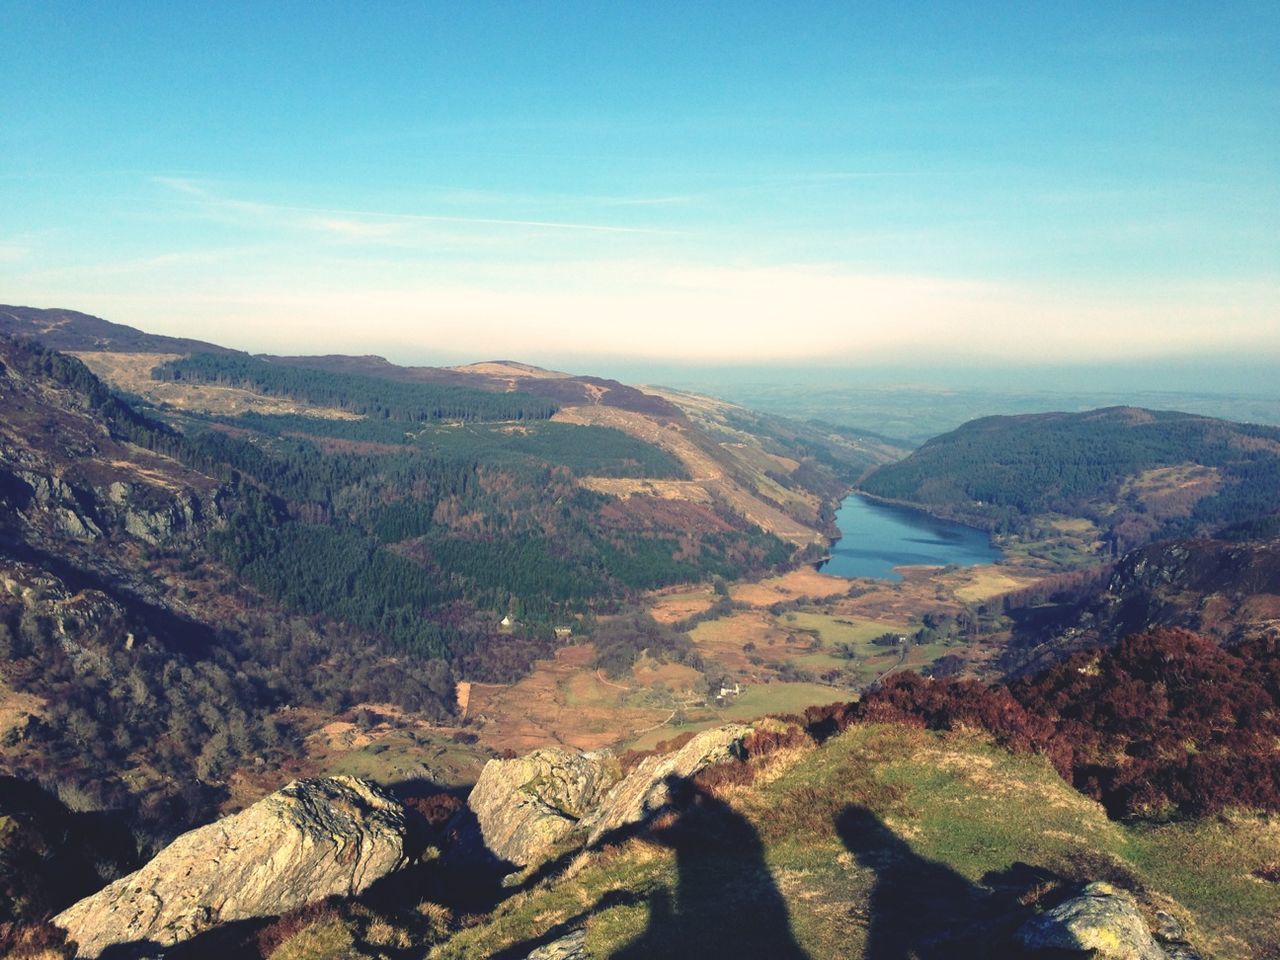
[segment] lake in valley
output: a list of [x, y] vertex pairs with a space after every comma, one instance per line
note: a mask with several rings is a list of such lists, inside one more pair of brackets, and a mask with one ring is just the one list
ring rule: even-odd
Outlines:
[[936, 518], [918, 510], [880, 503], [855, 493], [844, 500], [835, 518], [842, 537], [831, 547], [831, 558], [818, 566], [822, 572], [840, 577], [864, 577], [895, 580], [902, 579], [893, 567], [908, 565], [975, 565], [995, 562], [1003, 556], [984, 531]]

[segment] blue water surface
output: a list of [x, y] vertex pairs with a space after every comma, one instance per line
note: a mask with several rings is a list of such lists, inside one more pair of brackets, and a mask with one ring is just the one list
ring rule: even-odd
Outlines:
[[844, 500], [834, 519], [842, 535], [832, 547], [830, 559], [818, 566], [822, 572], [837, 576], [901, 580], [894, 567], [905, 565], [974, 565], [994, 562], [1003, 556], [984, 531], [939, 519], [917, 510], [879, 503], [855, 493]]

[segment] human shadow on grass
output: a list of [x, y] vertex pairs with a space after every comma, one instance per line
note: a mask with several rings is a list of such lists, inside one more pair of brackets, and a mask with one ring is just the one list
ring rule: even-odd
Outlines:
[[[511, 945], [495, 956], [495, 960], [515, 960], [585, 927], [593, 918], [613, 908], [648, 905], [649, 917], [644, 933], [611, 955], [613, 960], [637, 960], [653, 958], [769, 958], [773, 960], [807, 960], [807, 955], [793, 939], [787, 907], [765, 862], [763, 845], [751, 824], [705, 788], [688, 779], [673, 775], [666, 778], [667, 801], [647, 810], [643, 820], [612, 831], [592, 845], [591, 850], [620, 846], [634, 838], [673, 849], [676, 856], [676, 889], [660, 888], [654, 892], [612, 890], [583, 910], [535, 938]], [[558, 869], [537, 871], [539, 881], [555, 875]]]
[[876, 879], [867, 900], [868, 930], [862, 960], [949, 960], [1023, 956], [1013, 938], [1018, 927], [1034, 913], [1034, 906], [1046, 894], [1063, 889], [1064, 879], [1049, 871], [1022, 863], [984, 875], [980, 887], [945, 865], [922, 857], [866, 807], [851, 804], [836, 817], [835, 826], [841, 841], [862, 867], [873, 871]]
[[671, 802], [650, 821], [646, 838], [674, 850], [677, 874], [675, 891], [661, 890], [649, 899], [649, 920], [643, 935], [613, 954], [614, 960], [637, 960], [655, 957], [766, 957], [772, 960], [797, 960], [808, 957], [793, 937], [786, 903], [765, 862], [763, 845], [754, 827], [731, 807], [694, 781], [674, 776], [667, 779]]

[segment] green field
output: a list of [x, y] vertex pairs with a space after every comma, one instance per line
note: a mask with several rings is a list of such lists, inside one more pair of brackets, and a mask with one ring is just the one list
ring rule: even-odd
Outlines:
[[[887, 632], [906, 634], [913, 632], [903, 624], [822, 614], [811, 612], [791, 612], [778, 617], [778, 626], [783, 629], [816, 632], [823, 645], [821, 650], [790, 658], [790, 662], [798, 668], [818, 673], [833, 669], [850, 669], [856, 674], [859, 683], [869, 683], [881, 674], [897, 665], [900, 659], [900, 648], [877, 646], [870, 641]], [[853, 659], [837, 656], [835, 650], [838, 644], [846, 644], [856, 653]], [[917, 662], [928, 662], [935, 657]]]

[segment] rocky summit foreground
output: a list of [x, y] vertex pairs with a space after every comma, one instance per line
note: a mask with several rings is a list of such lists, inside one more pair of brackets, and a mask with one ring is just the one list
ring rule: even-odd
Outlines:
[[224, 923], [277, 914], [330, 895], [354, 896], [405, 863], [405, 821], [401, 806], [371, 783], [350, 777], [295, 781], [240, 813], [182, 835], [144, 867], [65, 910], [54, 919], [78, 945], [78, 956], [93, 958], [114, 945], [133, 943], [172, 946]]

